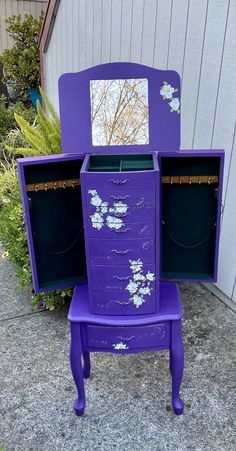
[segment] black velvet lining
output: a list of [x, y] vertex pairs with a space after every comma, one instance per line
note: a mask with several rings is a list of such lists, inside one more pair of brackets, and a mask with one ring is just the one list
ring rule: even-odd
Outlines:
[[[218, 185], [214, 184], [162, 184], [161, 191], [161, 279], [173, 279], [212, 280], [214, 276], [214, 268], [216, 233], [217, 208], [218, 202], [217, 198], [218, 190]], [[161, 176], [168, 176], [219, 175], [220, 161], [220, 157], [162, 157], [161, 162]]]
[[98, 155], [90, 156], [88, 164], [86, 170], [92, 172], [112, 172], [133, 171], [137, 171], [150, 170], [154, 169], [152, 155], [148, 154], [139, 154], [137, 155]]
[[[82, 209], [81, 191], [80, 187], [33, 192], [29, 192], [28, 195], [30, 210], [30, 216], [36, 262], [38, 279], [40, 289], [52, 289], [63, 286], [72, 286], [81, 281], [86, 280], [87, 276], [84, 237]], [[54, 163], [46, 163], [29, 166], [24, 167], [26, 184], [79, 178], [82, 164], [82, 160], [74, 160]]]

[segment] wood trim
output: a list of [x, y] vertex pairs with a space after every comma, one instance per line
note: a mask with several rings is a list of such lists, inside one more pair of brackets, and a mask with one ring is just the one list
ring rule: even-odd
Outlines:
[[41, 29], [39, 39], [40, 61], [40, 72], [41, 86], [44, 90], [45, 88], [44, 64], [44, 54], [47, 50], [47, 49], [55, 20], [57, 12], [60, 2], [60, 0], [49, 0], [48, 3], [43, 23]]

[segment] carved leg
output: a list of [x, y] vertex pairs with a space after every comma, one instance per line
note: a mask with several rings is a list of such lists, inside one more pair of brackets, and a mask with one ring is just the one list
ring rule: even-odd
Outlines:
[[184, 363], [184, 352], [182, 339], [182, 335], [181, 320], [176, 321], [171, 321], [171, 338], [170, 361], [170, 368], [172, 376], [172, 404], [175, 415], [182, 415], [184, 408], [184, 404], [180, 397], [179, 392], [183, 373]]
[[83, 351], [84, 366], [83, 367], [83, 377], [85, 378], [89, 378], [90, 376], [90, 355], [88, 351]]
[[81, 335], [81, 331], [80, 324], [71, 322], [71, 339], [70, 358], [71, 368], [73, 376], [77, 389], [78, 397], [74, 404], [74, 409], [77, 416], [82, 416], [84, 412], [85, 406], [85, 393], [84, 388], [83, 369], [81, 361], [82, 353]]

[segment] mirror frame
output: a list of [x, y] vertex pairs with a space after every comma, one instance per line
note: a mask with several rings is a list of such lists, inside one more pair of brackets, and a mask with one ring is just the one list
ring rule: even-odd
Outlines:
[[[59, 79], [59, 94], [61, 129], [62, 147], [64, 153], [81, 153], [85, 154], [92, 153], [113, 153], [111, 154], [126, 152], [138, 153], [142, 152], [146, 153], [161, 150], [178, 150], [180, 147], [180, 115], [175, 111], [171, 111], [168, 99], [164, 99], [160, 92], [164, 82], [166, 82], [179, 91], [177, 96], [180, 100], [180, 78], [178, 72], [167, 70], [160, 70], [134, 63], [107, 63], [109, 64], [98, 65], [80, 72], [63, 74]], [[148, 79], [149, 130], [149, 144], [99, 146], [92, 145], [92, 129], [90, 99], [90, 80], [133, 79]]]

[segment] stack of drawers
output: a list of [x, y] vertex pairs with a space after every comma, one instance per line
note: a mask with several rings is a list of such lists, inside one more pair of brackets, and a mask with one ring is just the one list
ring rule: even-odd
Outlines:
[[158, 309], [158, 259], [156, 253], [156, 207], [157, 171], [154, 169], [149, 171], [122, 173], [98, 173], [85, 172], [81, 173], [81, 181], [83, 196], [85, 237], [86, 241], [88, 279], [90, 306], [91, 313], [110, 315], [131, 315], [155, 313]]

